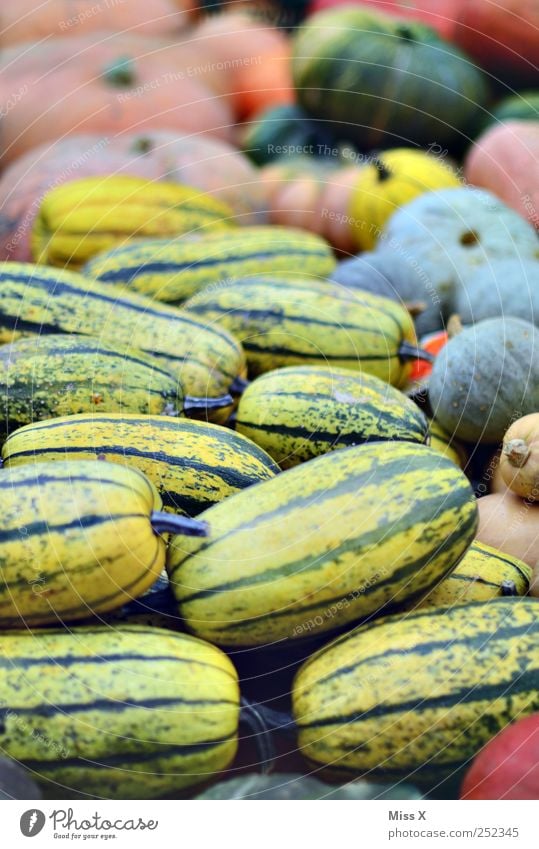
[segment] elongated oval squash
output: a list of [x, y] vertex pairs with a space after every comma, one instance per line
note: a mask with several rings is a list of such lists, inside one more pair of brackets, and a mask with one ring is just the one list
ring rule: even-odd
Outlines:
[[476, 602], [449, 608], [428, 609], [405, 616], [391, 616], [339, 638], [311, 658], [298, 672], [293, 689], [293, 712], [299, 728], [298, 745], [309, 761], [354, 775], [385, 776], [400, 779], [413, 774], [414, 783], [422, 779], [431, 783], [460, 767], [509, 721], [539, 708], [538, 671], [539, 606], [536, 600], [503, 598], [488, 603]]
[[185, 303], [185, 308], [205, 321], [215, 321], [229, 330], [240, 340], [246, 353], [249, 370], [253, 376], [287, 365], [325, 365], [362, 370], [398, 387], [405, 384], [410, 368], [405, 342], [416, 344], [413, 322], [408, 312], [396, 302], [362, 291], [354, 292], [334, 284], [318, 282], [314, 280], [260, 277], [234, 280], [218, 289], [204, 291]]
[[333, 450], [372, 441], [391, 440], [425, 443], [428, 431], [428, 422], [421, 410], [397, 389], [371, 375], [358, 373], [350, 369], [331, 368], [322, 366], [294, 366], [271, 371], [257, 378], [242, 395], [237, 412], [236, 429], [266, 450], [285, 469]]
[[465, 469], [467, 464], [468, 458], [467, 453], [462, 444], [455, 439], [446, 431], [442, 427], [435, 419], [429, 420], [429, 430], [430, 446], [451, 460], [459, 467]]
[[154, 359], [135, 349], [121, 350], [94, 337], [73, 335], [69, 336], [52, 334], [22, 339], [0, 347], [0, 399], [2, 414], [0, 437], [5, 439], [10, 432], [32, 422], [55, 417], [81, 413], [135, 412], [145, 414], [181, 414], [184, 402], [181, 384]]
[[[165, 543], [155, 529], [162, 528], [161, 500], [154, 486], [138, 470], [120, 467], [113, 463], [72, 462], [29, 464], [23, 467], [3, 470], [0, 480], [0, 627], [22, 627], [81, 618], [120, 607], [149, 588], [161, 573], [165, 558]], [[167, 516], [166, 521], [177, 525], [178, 529], [203, 529], [199, 522]]]
[[30, 463], [64, 460], [98, 459], [136, 467], [155, 484], [165, 506], [175, 512], [195, 515], [242, 489], [272, 477], [279, 469], [268, 454], [248, 439], [230, 430], [209, 423], [164, 416], [144, 416], [126, 413], [101, 414], [97, 410], [94, 415], [73, 415], [32, 424], [15, 431], [5, 442], [2, 451], [4, 466], [13, 468]]
[[222, 645], [263, 645], [325, 633], [378, 612], [388, 603], [403, 603], [423, 594], [455, 566], [474, 538], [477, 521], [476, 502], [467, 479], [452, 463], [424, 445], [391, 442], [350, 448], [320, 457], [235, 496], [199, 515], [211, 525], [211, 533], [203, 545], [175, 537], [169, 549], [167, 569], [186, 626], [198, 635]]
[[176, 183], [149, 180], [125, 175], [106, 175], [79, 179], [54, 188], [42, 200], [38, 214], [33, 224], [31, 241], [32, 255], [36, 262], [63, 267], [78, 268], [95, 254], [135, 238], [176, 236], [191, 232], [204, 232], [205, 228], [229, 228], [233, 223], [234, 214], [231, 209], [220, 201], [193, 188]]
[[[100, 285], [75, 272], [23, 263], [0, 262], [0, 342], [8, 342], [27, 335], [58, 333], [74, 333], [97, 336], [117, 346], [135, 347], [160, 360], [163, 367], [182, 381], [186, 394], [196, 397], [217, 398], [227, 393], [235, 380], [246, 374], [245, 356], [240, 344], [223, 328], [200, 321], [195, 316], [136, 294], [121, 292], [115, 287]], [[208, 409], [209, 418], [221, 412]]]
[[439, 607], [475, 601], [487, 601], [502, 596], [522, 596], [527, 594], [533, 572], [526, 563], [501, 551], [475, 540], [453, 572], [430, 591], [422, 601], [412, 608]]
[[239, 709], [238, 677], [230, 660], [220, 650], [190, 636], [153, 628], [129, 626], [95, 627], [35, 633], [17, 632], [0, 634], [0, 676], [3, 711], [0, 740], [3, 751], [33, 770], [39, 781], [47, 785], [53, 795], [61, 785], [63, 794], [77, 791], [101, 798], [143, 799], [164, 795], [206, 780], [231, 762], [236, 752]]
[[319, 236], [298, 229], [273, 226], [243, 227], [228, 233], [210, 231], [195, 239], [191, 237], [174, 240], [152, 240], [134, 243], [98, 255], [84, 267], [84, 273], [104, 283], [113, 283], [165, 302], [181, 303], [209, 286], [215, 287], [234, 279], [251, 275], [274, 274], [297, 274], [299, 269], [303, 275], [324, 278], [333, 271], [336, 262], [329, 244]]

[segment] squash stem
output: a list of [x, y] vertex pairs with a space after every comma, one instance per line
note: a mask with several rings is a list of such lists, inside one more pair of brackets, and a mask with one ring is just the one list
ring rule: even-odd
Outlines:
[[150, 522], [155, 533], [159, 535], [169, 533], [180, 535], [204, 537], [208, 535], [208, 526], [206, 522], [175, 514], [171, 514], [159, 511], [153, 511], [150, 516]]
[[122, 88], [132, 86], [136, 79], [135, 67], [132, 59], [128, 56], [124, 56], [118, 58], [106, 66], [103, 72], [103, 76], [107, 82], [116, 87]]
[[234, 403], [231, 395], [227, 393], [223, 395], [212, 398], [205, 397], [187, 396], [184, 398], [183, 407], [184, 412], [188, 415], [192, 412], [208, 411], [230, 406]]
[[401, 361], [416, 360], [422, 360], [429, 363], [434, 363], [434, 356], [430, 353], [419, 347], [407, 342], [403, 341], [399, 348], [398, 354], [401, 360]]
[[241, 395], [247, 388], [250, 384], [250, 381], [238, 375], [233, 381], [230, 387], [230, 392], [234, 395]]

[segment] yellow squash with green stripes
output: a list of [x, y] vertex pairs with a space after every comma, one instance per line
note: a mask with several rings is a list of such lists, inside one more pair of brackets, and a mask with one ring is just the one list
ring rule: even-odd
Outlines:
[[1, 470], [0, 480], [0, 628], [29, 626], [83, 618], [120, 607], [127, 601], [140, 595], [154, 583], [162, 571], [165, 559], [165, 543], [159, 532], [166, 532], [177, 526], [179, 533], [205, 533], [206, 526], [195, 520], [161, 513], [161, 500], [154, 486], [139, 471], [114, 464], [81, 461], [31, 464], [18, 468]]
[[239, 491], [256, 483], [273, 477], [279, 470], [269, 455], [250, 440], [231, 430], [204, 422], [166, 416], [144, 416], [126, 413], [100, 414], [97, 409], [94, 415], [75, 415], [33, 423], [12, 433], [3, 446], [2, 456], [5, 467], [13, 468], [32, 462], [99, 459], [136, 467], [154, 483], [166, 508], [179, 513], [195, 515]]
[[349, 775], [401, 779], [426, 780], [431, 788], [436, 780], [452, 773], [476, 754], [489, 739], [510, 722], [539, 709], [539, 606], [536, 600], [502, 598], [487, 603], [474, 602], [449, 608], [429, 608], [416, 613], [388, 617], [357, 629], [329, 644], [309, 659], [297, 673], [293, 688], [293, 710], [298, 729], [298, 747], [310, 762]]
[[289, 470], [202, 513], [199, 517], [210, 524], [210, 534], [204, 542], [174, 537], [167, 553], [167, 571], [187, 627], [199, 636], [224, 646], [267, 645], [326, 633], [379, 612], [385, 606], [421, 597], [455, 566], [475, 537], [477, 522], [476, 500], [465, 476], [450, 462], [426, 446], [409, 443], [385, 442], [339, 450]]
[[155, 181], [127, 175], [108, 175], [87, 177], [71, 181], [51, 189], [43, 198], [33, 226], [31, 241], [32, 256], [37, 263], [63, 267], [79, 268], [96, 254], [135, 239], [147, 237], [163, 237], [202, 233], [209, 229], [229, 229], [233, 224], [234, 213], [226, 204], [191, 187], [176, 183]]
[[224, 282], [251, 275], [272, 274], [302, 274], [324, 279], [330, 275], [336, 264], [332, 249], [326, 241], [317, 235], [298, 229], [275, 226], [246, 227], [228, 232], [207, 232], [199, 238], [186, 238], [174, 240], [155, 240], [130, 244], [96, 256], [83, 268], [86, 274], [105, 283], [121, 285], [161, 301], [181, 303], [208, 286], [218, 286]]
[[218, 323], [233, 333], [243, 344], [252, 376], [283, 366], [308, 364], [350, 368], [372, 374], [396, 386], [405, 385], [409, 371], [410, 345], [415, 346], [416, 340], [413, 322], [408, 312], [397, 302], [365, 292], [347, 289], [328, 282], [300, 279], [296, 280], [272, 277], [259, 277], [232, 281], [217, 289], [208, 289], [186, 302], [185, 307], [205, 321]]
[[532, 570], [526, 563], [506, 553], [475, 540], [454, 571], [431, 590], [425, 598], [411, 607], [416, 609], [426, 607], [440, 607], [474, 601], [486, 601], [503, 596], [522, 596], [528, 593]]
[[462, 444], [452, 437], [453, 436], [443, 429], [435, 419], [429, 420], [429, 435], [431, 447], [453, 461], [458, 466], [465, 469], [468, 461], [467, 451]]
[[394, 440], [425, 443], [428, 431], [428, 422], [421, 410], [397, 389], [373, 376], [347, 369], [318, 366], [293, 366], [272, 371], [260, 376], [249, 386], [241, 397], [237, 413], [236, 427], [238, 431], [259, 444], [285, 469], [332, 450], [371, 441]]
[[[246, 374], [245, 356], [240, 344], [223, 328], [200, 321], [193, 315], [135, 294], [131, 295], [116, 288], [93, 282], [75, 272], [23, 263], [0, 262], [0, 342], [10, 342], [22, 336], [56, 333], [73, 333], [98, 336], [118, 346], [135, 347], [159, 359], [164, 368], [181, 380], [187, 394], [196, 397], [217, 398], [229, 392], [231, 385]], [[209, 417], [217, 413], [209, 411]]]
[[0, 439], [4, 440], [11, 431], [32, 422], [50, 418], [81, 413], [135, 412], [145, 414], [163, 414], [180, 415], [185, 408], [186, 402], [181, 385], [157, 360], [135, 349], [119, 349], [95, 337], [53, 334], [22, 339], [0, 347], [0, 404], [1, 414]]
[[0, 635], [0, 685], [2, 704], [0, 745], [4, 754], [28, 767], [43, 786], [47, 796], [67, 798], [77, 793], [108, 799], [142, 799], [168, 795], [205, 781], [230, 764], [237, 750], [239, 707], [238, 677], [230, 660], [217, 648], [192, 637], [155, 628], [130, 626], [94, 627], [52, 631], [4, 633]]

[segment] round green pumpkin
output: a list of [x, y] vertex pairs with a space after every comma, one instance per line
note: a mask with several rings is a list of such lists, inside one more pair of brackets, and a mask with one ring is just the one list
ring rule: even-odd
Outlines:
[[440, 352], [435, 361], [429, 384], [429, 398], [435, 418], [449, 434], [465, 441], [487, 443], [500, 442], [511, 422], [525, 415], [539, 410], [539, 332], [531, 323], [513, 318], [496, 318], [483, 321], [465, 329], [451, 340]]
[[461, 279], [456, 299], [456, 310], [464, 324], [471, 324], [489, 318], [500, 316], [510, 316], [530, 321], [539, 327], [539, 261], [535, 261], [516, 258], [496, 260], [482, 265]]
[[418, 22], [401, 20], [352, 6], [326, 11], [312, 16], [298, 32], [293, 49], [293, 76], [299, 102], [310, 115], [331, 122], [336, 135], [350, 140], [367, 149], [411, 145], [461, 146], [480, 122], [488, 99], [488, 92], [484, 74], [460, 50], [441, 39], [434, 30]]

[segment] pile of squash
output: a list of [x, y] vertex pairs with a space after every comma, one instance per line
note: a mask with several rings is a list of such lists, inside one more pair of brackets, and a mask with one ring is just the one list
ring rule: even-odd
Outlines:
[[[2, 148], [0, 162], [0, 749], [0, 793], [23, 793], [29, 770], [44, 795], [119, 799], [160, 797], [267, 798], [296, 781], [295, 796], [335, 798], [538, 798], [538, 776], [517, 753], [526, 734], [537, 737], [539, 706], [539, 99], [527, 37], [536, 20], [532, 3], [503, 33], [489, 3], [312, 0], [290, 8], [278, 0], [85, 3], [65, 17], [65, 4], [23, 2], [0, 11]], [[218, 779], [250, 762], [246, 785]], [[314, 768], [329, 785], [308, 777]]]

